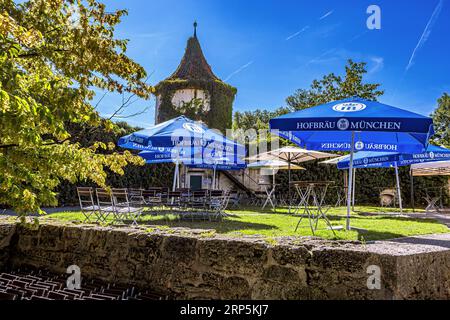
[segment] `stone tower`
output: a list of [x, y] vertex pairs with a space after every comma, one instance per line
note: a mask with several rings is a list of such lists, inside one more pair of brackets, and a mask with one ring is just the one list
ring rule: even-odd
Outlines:
[[183, 115], [194, 120], [202, 121], [211, 128], [218, 129], [224, 133], [227, 128], [231, 128], [232, 122], [232, 107], [237, 89], [225, 83], [216, 76], [207, 62], [203, 54], [196, 32], [197, 23], [194, 23], [194, 35], [188, 39], [186, 49], [180, 64], [176, 70], [172, 75], [155, 86], [156, 104], [156, 116], [155, 123], [160, 123], [171, 119], [179, 115]]

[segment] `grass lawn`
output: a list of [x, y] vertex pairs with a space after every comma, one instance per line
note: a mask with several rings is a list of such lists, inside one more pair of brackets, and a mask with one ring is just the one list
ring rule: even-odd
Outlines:
[[[228, 210], [228, 216], [222, 221], [201, 221], [179, 220], [177, 216], [172, 214], [160, 215], [153, 215], [149, 213], [142, 216], [140, 224], [148, 226], [150, 231], [156, 228], [183, 227], [199, 229], [205, 229], [205, 234], [219, 233], [231, 236], [252, 235], [261, 235], [269, 239], [282, 236], [313, 236], [308, 219], [303, 219], [297, 232], [294, 231], [300, 217], [288, 213], [286, 208], [277, 209], [277, 213], [251, 208], [244, 208], [237, 210]], [[368, 216], [360, 213], [367, 212], [380, 212], [381, 208], [373, 207], [357, 207], [352, 215], [351, 226], [367, 230], [358, 232], [354, 231], [336, 230], [336, 237], [331, 230], [326, 230], [327, 224], [321, 219], [319, 223], [319, 227], [315, 234], [316, 236], [327, 239], [356, 240], [368, 241], [372, 240], [389, 239], [407, 236], [450, 232], [449, 228], [435, 220], [393, 216], [386, 215]], [[80, 222], [85, 218], [81, 212], [62, 212], [48, 215], [42, 219]], [[346, 207], [340, 208], [332, 208], [327, 214], [333, 226], [345, 226]], [[389, 211], [399, 211], [394, 208]]]

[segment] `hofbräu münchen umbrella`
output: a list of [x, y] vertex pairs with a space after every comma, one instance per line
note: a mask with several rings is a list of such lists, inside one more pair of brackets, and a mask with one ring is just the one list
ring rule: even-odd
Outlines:
[[430, 137], [434, 133], [432, 119], [425, 116], [375, 101], [371, 101], [357, 97], [353, 97], [320, 105], [284, 115], [270, 120], [270, 130], [277, 130], [280, 136], [290, 140], [301, 147], [312, 150], [327, 151], [350, 151], [350, 162], [348, 179], [347, 214], [346, 229], [350, 231], [351, 192], [352, 188], [353, 158], [354, 151], [384, 151], [413, 153], [414, 152], [424, 152]]

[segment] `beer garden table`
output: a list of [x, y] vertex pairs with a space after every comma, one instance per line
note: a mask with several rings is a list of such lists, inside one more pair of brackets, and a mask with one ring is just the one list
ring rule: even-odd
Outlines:
[[262, 186], [264, 189], [266, 193], [267, 197], [262, 207], [263, 211], [264, 210], [266, 206], [270, 203], [274, 211], [276, 208], [274, 203], [275, 199], [275, 194], [276, 186], [280, 185], [279, 184], [267, 183], [261, 183], [260, 186]]
[[329, 228], [335, 234], [333, 227], [326, 214], [330, 207], [325, 208], [325, 196], [330, 185], [334, 184], [334, 181], [295, 181], [291, 183], [293, 185], [299, 196], [299, 201], [296, 212], [303, 208], [303, 213], [298, 222], [295, 231], [297, 231], [299, 226], [305, 215], [308, 219], [313, 235], [318, 227], [318, 222], [320, 218], [324, 219]]

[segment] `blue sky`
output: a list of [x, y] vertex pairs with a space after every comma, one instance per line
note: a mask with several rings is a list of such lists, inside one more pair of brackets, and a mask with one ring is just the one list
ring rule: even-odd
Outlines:
[[[235, 111], [253, 110], [257, 108], [272, 109], [285, 105], [285, 98], [299, 88], [307, 88], [313, 80], [331, 72], [342, 74], [346, 59], [368, 62], [368, 74], [365, 81], [381, 83], [386, 92], [380, 101], [423, 114], [429, 114], [436, 106], [436, 100], [444, 92], [450, 92], [450, 64], [449, 60], [450, 42], [448, 36], [450, 32], [450, 0], [409, 1], [351, 0], [344, 1], [256, 0], [140, 0], [118, 1], [107, 0], [106, 3], [109, 9], [126, 8], [129, 12], [117, 29], [117, 37], [130, 39], [128, 55], [145, 67], [150, 76], [150, 83], [155, 84], [167, 77], [176, 69], [184, 52], [186, 42], [193, 32], [192, 22], [198, 20], [198, 36], [205, 55], [215, 74], [238, 89], [234, 107]], [[131, 124], [145, 127], [154, 123], [154, 100], [148, 101], [138, 100], [130, 108], [130, 113], [148, 108], [148, 112], [126, 120]], [[381, 30], [369, 30], [366, 25], [367, 15], [366, 10], [371, 3], [381, 7]], [[97, 109], [104, 115], [109, 115], [120, 103], [121, 97], [113, 94], [107, 94]]]

